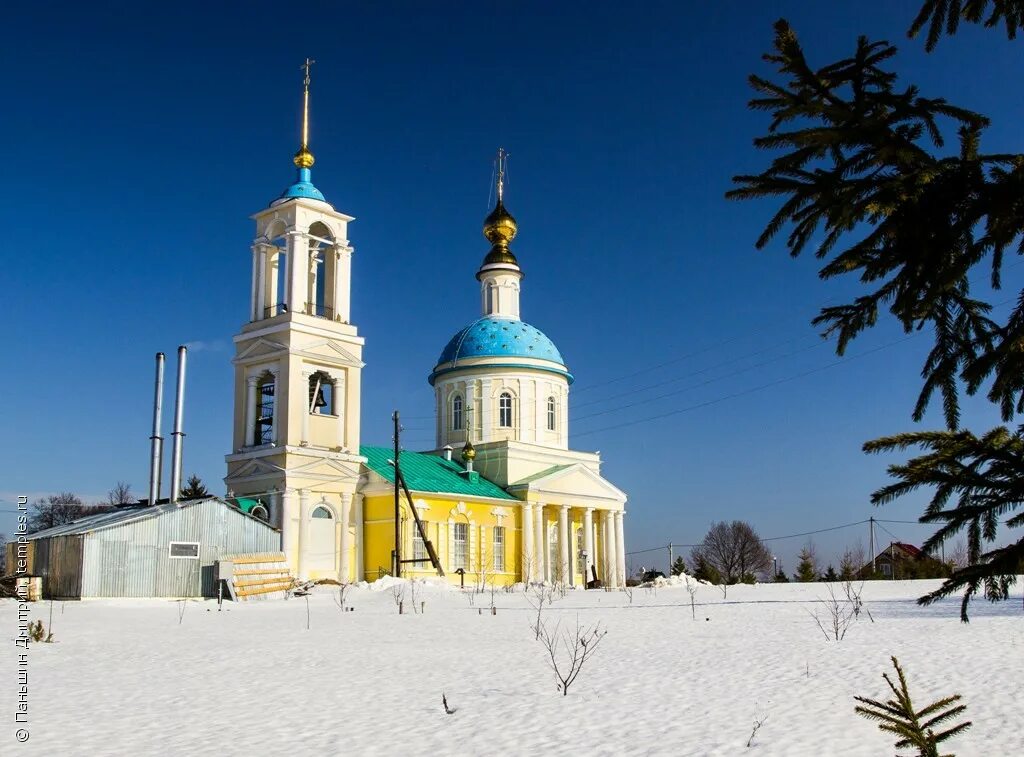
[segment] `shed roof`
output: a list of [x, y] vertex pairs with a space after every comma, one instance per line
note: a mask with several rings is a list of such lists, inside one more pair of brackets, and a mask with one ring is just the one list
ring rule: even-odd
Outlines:
[[[72, 522], [45, 529], [28, 535], [29, 540], [61, 536], [85, 534], [99, 530], [123, 525], [132, 522], [157, 517], [162, 514], [195, 506], [212, 501], [240, 512], [248, 517], [252, 517], [238, 508], [216, 497], [201, 498], [177, 503], [164, 503], [153, 506], [143, 505], [120, 507], [111, 511], [85, 517]], [[260, 523], [264, 522], [257, 518], [252, 518]]]
[[[472, 480], [464, 474], [465, 468], [457, 462], [447, 460], [439, 456], [408, 451], [401, 451], [399, 460], [406, 483], [411, 491], [422, 492], [449, 493], [515, 501], [519, 501], [496, 484], [480, 476]], [[393, 449], [384, 447], [360, 446], [360, 453], [367, 458], [367, 466], [376, 473], [390, 482], [394, 483], [394, 467], [389, 463], [394, 457]]]

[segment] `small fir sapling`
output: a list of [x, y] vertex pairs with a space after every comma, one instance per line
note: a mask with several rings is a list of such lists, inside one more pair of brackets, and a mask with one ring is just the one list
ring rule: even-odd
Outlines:
[[882, 674], [894, 697], [885, 702], [858, 696], [854, 699], [862, 704], [855, 706], [855, 712], [877, 723], [880, 730], [897, 736], [896, 750], [914, 746], [918, 751], [918, 757], [941, 757], [937, 746], [952, 737], [965, 731], [972, 726], [971, 720], [963, 722], [936, 733], [935, 727], [948, 725], [966, 710], [966, 705], [957, 704], [962, 696], [957, 694], [943, 698], [919, 710], [915, 710], [909, 694], [905, 675], [894, 655], [891, 659], [897, 673], [899, 686], [895, 685], [887, 673]]
[[33, 642], [52, 643], [53, 639], [53, 634], [45, 629], [41, 620], [37, 620], [33, 622], [29, 622], [27, 628], [29, 637]]

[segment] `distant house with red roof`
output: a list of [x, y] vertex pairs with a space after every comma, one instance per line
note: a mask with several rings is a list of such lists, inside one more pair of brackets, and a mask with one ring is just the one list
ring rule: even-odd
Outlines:
[[900, 542], [892, 542], [876, 555], [873, 562], [869, 562], [858, 571], [858, 578], [880, 577], [890, 579], [937, 578], [948, 576], [949, 569], [941, 562], [914, 545]]

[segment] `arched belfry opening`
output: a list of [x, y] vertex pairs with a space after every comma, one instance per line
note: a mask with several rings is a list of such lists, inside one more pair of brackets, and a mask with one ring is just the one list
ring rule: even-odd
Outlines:
[[337, 261], [338, 255], [332, 233], [326, 224], [318, 221], [311, 225], [307, 235], [309, 250], [309, 276], [306, 289], [307, 295], [304, 312], [309, 315], [335, 320], [338, 266]]

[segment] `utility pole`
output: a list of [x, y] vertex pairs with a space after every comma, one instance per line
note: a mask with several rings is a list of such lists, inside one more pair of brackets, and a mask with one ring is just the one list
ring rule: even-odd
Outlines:
[[869, 549], [871, 556], [872, 574], [876, 572], [875, 554], [874, 523], [874, 519], [872, 515], [869, 519]]
[[392, 417], [394, 428], [394, 460], [395, 470], [394, 493], [394, 552], [393, 577], [401, 578], [401, 532], [400, 509], [400, 469], [399, 465], [400, 443], [400, 433], [399, 412], [395, 410]]
[[668, 574], [670, 576], [672, 575], [673, 567], [673, 544], [670, 542], [667, 547], [668, 551], [668, 563], [669, 567]]

